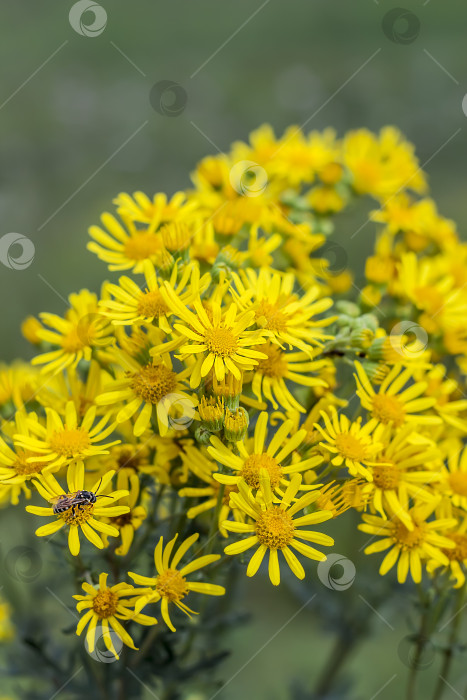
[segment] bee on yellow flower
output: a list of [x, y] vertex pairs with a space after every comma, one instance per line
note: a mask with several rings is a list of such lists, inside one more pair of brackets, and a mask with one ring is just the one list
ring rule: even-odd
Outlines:
[[[129, 512], [130, 508], [125, 505], [114, 505], [118, 500], [129, 495], [127, 490], [116, 491], [105, 494], [105, 500], [99, 500], [98, 495], [103, 493], [110, 482], [115, 472], [111, 470], [93, 484], [90, 491], [96, 495], [96, 502], [68, 509], [56, 514], [52, 505], [46, 507], [30, 505], [26, 507], [27, 512], [35, 515], [49, 517], [55, 516], [55, 520], [38, 528], [34, 533], [40, 537], [53, 535], [63, 527], [68, 526], [68, 546], [72, 555], [77, 556], [80, 551], [79, 529], [88, 541], [99, 549], [104, 549], [104, 543], [99, 533], [115, 537], [119, 536], [119, 530], [115, 527], [108, 524], [108, 518], [117, 517]], [[67, 494], [52, 474], [42, 475], [41, 480], [35, 480], [34, 485], [42, 497], [51, 504], [55, 504]], [[74, 463], [68, 467], [67, 474], [68, 494], [74, 494], [84, 490], [84, 464], [80, 463]]]

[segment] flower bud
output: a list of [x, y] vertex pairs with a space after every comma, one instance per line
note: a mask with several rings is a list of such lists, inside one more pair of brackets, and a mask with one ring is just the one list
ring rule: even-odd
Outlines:
[[249, 423], [249, 413], [242, 407], [238, 407], [234, 413], [228, 410], [226, 412], [224, 423], [224, 437], [230, 442], [237, 442], [242, 440], [245, 436], [247, 432]]
[[224, 420], [224, 401], [223, 397], [202, 397], [198, 408], [199, 414], [205, 428], [211, 432], [218, 432], [222, 428]]

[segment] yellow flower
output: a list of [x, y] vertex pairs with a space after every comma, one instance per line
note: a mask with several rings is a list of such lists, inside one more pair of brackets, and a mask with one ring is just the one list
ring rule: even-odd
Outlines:
[[149, 225], [149, 230], [154, 231], [164, 224], [174, 221], [185, 220], [193, 215], [197, 205], [195, 200], [188, 201], [185, 192], [176, 192], [169, 201], [165, 193], [156, 193], [151, 200], [145, 193], [139, 191], [133, 193], [133, 197], [126, 193], [121, 193], [113, 201], [117, 208], [119, 215], [123, 218]]
[[[96, 503], [88, 503], [75, 508], [70, 508], [63, 512], [56, 515], [54, 521], [38, 528], [34, 533], [39, 537], [52, 535], [66, 525], [68, 529], [68, 545], [72, 555], [77, 556], [80, 550], [79, 529], [92, 544], [99, 549], [104, 549], [104, 544], [98, 532], [115, 537], [119, 535], [119, 530], [105, 522], [105, 518], [119, 516], [130, 511], [128, 506], [115, 506], [115, 502], [128, 495], [128, 491], [115, 491], [105, 495], [105, 501], [99, 501], [99, 497], [110, 482], [115, 472], [111, 470], [95, 483], [89, 490], [97, 496]], [[52, 474], [43, 475], [40, 480], [35, 480], [34, 485], [42, 497], [47, 501], [54, 504], [64, 496], [78, 492], [84, 490], [84, 466], [82, 462], [70, 465], [67, 472], [68, 494], [63, 489]], [[35, 515], [50, 517], [54, 516], [53, 507], [31, 506], [26, 507], [26, 511]]]
[[108, 573], [100, 573], [99, 578], [99, 583], [97, 588], [86, 582], [82, 583], [82, 589], [86, 593], [72, 596], [78, 601], [76, 608], [79, 613], [86, 611], [77, 624], [76, 634], [80, 636], [87, 625], [86, 642], [88, 651], [91, 655], [95, 651], [96, 635], [101, 635], [108, 650], [118, 659], [119, 655], [114, 645], [112, 637], [113, 632], [126, 646], [137, 650], [131, 637], [125, 629], [120, 621], [132, 620], [138, 624], [147, 625], [153, 625], [157, 623], [157, 619], [141, 614], [134, 614], [131, 609], [134, 600], [127, 596], [135, 596], [136, 590], [132, 585], [122, 582], [110, 587], [107, 584]]
[[89, 234], [93, 240], [86, 247], [109, 265], [109, 270], [131, 270], [135, 273], [142, 273], [144, 261], [149, 260], [156, 265], [167, 252], [165, 248], [160, 234], [151, 229], [138, 230], [126, 213], [121, 215], [124, 226], [113, 216], [108, 213], [103, 213], [101, 219], [104, 229], [94, 225], [90, 227]]
[[190, 592], [195, 592], [214, 596], [224, 595], [226, 589], [220, 585], [186, 580], [188, 575], [220, 559], [220, 555], [212, 554], [199, 557], [194, 559], [180, 568], [178, 566], [182, 558], [196, 541], [200, 535], [195, 533], [182, 542], [173, 555], [172, 553], [178, 534], [164, 547], [162, 535], [154, 551], [154, 560], [157, 573], [157, 577], [149, 577], [130, 572], [128, 574], [136, 583], [150, 589], [149, 593], [141, 590], [140, 596], [135, 605], [135, 610], [137, 614], [149, 603], [161, 601], [161, 614], [165, 622], [171, 631], [176, 631], [169, 614], [169, 604], [174, 604], [179, 609], [190, 617], [196, 613], [183, 602]]
[[[125, 276], [120, 278], [118, 285], [107, 283], [105, 288], [108, 295], [115, 298], [100, 301], [102, 315], [112, 320], [114, 325], [135, 325], [139, 323], [155, 323], [167, 333], [171, 333], [171, 327], [168, 320], [170, 311], [160, 292], [160, 288], [163, 283], [158, 276], [151, 261], [147, 260], [142, 264], [147, 288], [143, 288], [130, 278]], [[198, 267], [187, 266], [182, 270], [175, 264], [168, 283], [184, 305], [188, 304], [194, 296], [193, 286], [203, 292], [210, 282], [210, 276], [206, 275], [200, 280]]]
[[322, 411], [321, 415], [324, 422], [325, 428], [316, 423], [315, 427], [324, 439], [319, 445], [331, 453], [331, 464], [337, 467], [345, 466], [353, 477], [362, 476], [369, 481], [373, 480], [368, 465], [374, 463], [375, 455], [382, 445], [377, 437], [371, 436], [377, 425], [377, 420], [371, 420], [362, 426], [362, 418], [352, 422], [344, 415], [338, 413], [334, 406], [330, 405], [327, 410], [328, 414]]
[[446, 531], [456, 526], [456, 519], [450, 518], [427, 521], [433, 511], [433, 505], [426, 504], [410, 509], [409, 514], [414, 526], [410, 531], [400, 520], [386, 520], [380, 517], [369, 515], [362, 515], [364, 523], [359, 525], [359, 529], [366, 533], [383, 538], [366, 547], [364, 551], [368, 554], [390, 550], [385, 556], [379, 570], [380, 575], [384, 575], [397, 563], [397, 578], [399, 583], [405, 583], [409, 571], [414, 582], [420, 583], [422, 576], [422, 562], [432, 559], [444, 566], [449, 566], [449, 560], [443, 550], [448, 549], [454, 549], [455, 545]]
[[[19, 497], [22, 492], [29, 498], [31, 493], [28, 483], [32, 478], [36, 477], [45, 470], [50, 469], [49, 465], [40, 460], [43, 454], [16, 446], [11, 446], [0, 436], [0, 483], [5, 485], [4, 496], [8, 495], [9, 499], [13, 505], [18, 505]], [[34, 439], [30, 434], [29, 425], [32, 420], [32, 415], [28, 420], [25, 411], [17, 411], [15, 415], [15, 431], [23, 436]]]
[[409, 368], [403, 369], [400, 364], [395, 364], [382, 382], [377, 393], [374, 389], [363, 367], [359, 362], [355, 362], [357, 373], [354, 377], [357, 385], [357, 393], [363, 407], [371, 413], [373, 419], [382, 424], [392, 423], [397, 428], [408, 422], [416, 422], [420, 425], [440, 425], [442, 421], [438, 416], [428, 415], [423, 413], [435, 405], [436, 401], [433, 397], [422, 396], [427, 388], [427, 382], [416, 382], [404, 389], [403, 388], [413, 376], [414, 370]]
[[464, 328], [467, 309], [467, 295], [464, 288], [457, 288], [455, 280], [446, 268], [444, 256], [417, 258], [415, 253], [410, 252], [403, 255], [398, 266], [398, 276], [394, 291], [402, 299], [411, 301], [417, 309], [423, 312], [417, 321], [431, 334], [446, 330], [451, 332], [457, 328]]
[[138, 503], [140, 496], [140, 481], [138, 475], [134, 473], [129, 476], [124, 470], [118, 472], [117, 477], [117, 491], [129, 491], [129, 495], [121, 498], [120, 505], [129, 507], [128, 512], [109, 518], [108, 523], [118, 529], [121, 543], [115, 550], [115, 554], [119, 556], [125, 556], [129, 551], [133, 541], [135, 531], [138, 530], [147, 515], [145, 507]]
[[49, 470], [55, 470], [74, 461], [81, 461], [91, 456], [108, 454], [108, 447], [118, 444], [119, 440], [103, 444], [98, 444], [112, 433], [115, 427], [115, 423], [110, 423], [110, 414], [105, 415], [95, 425], [96, 413], [96, 406], [91, 406], [79, 422], [75, 403], [69, 400], [66, 405], [64, 423], [58, 412], [50, 408], [46, 409], [47, 417], [46, 427], [36, 420], [28, 420], [27, 427], [32, 435], [19, 433], [14, 436], [15, 444], [19, 447], [29, 451], [34, 455], [26, 459], [26, 463], [41, 464]]
[[[174, 323], [174, 329], [183, 335], [185, 342], [180, 348], [182, 360], [195, 354], [200, 356], [190, 371], [190, 386], [195, 389], [212, 369], [218, 381], [222, 381], [228, 373], [232, 373], [239, 380], [241, 376], [241, 371], [252, 368], [260, 359], [264, 359], [264, 354], [252, 349], [252, 346], [263, 343], [266, 332], [261, 330], [247, 331], [246, 329], [254, 323], [254, 312], [237, 314], [237, 305], [233, 302], [225, 312], [217, 301], [212, 301], [212, 320], [208, 315], [199, 297], [193, 301], [194, 313], [183, 305], [170, 287], [166, 285], [163, 294], [172, 312], [180, 318], [186, 325]], [[157, 347], [151, 352], [158, 353], [161, 349]]]
[[286, 477], [290, 474], [314, 468], [323, 462], [323, 457], [315, 455], [307, 459], [297, 461], [287, 466], [281, 466], [283, 462], [297, 450], [307, 435], [307, 431], [303, 429], [295, 432], [290, 436], [294, 425], [292, 420], [285, 420], [277, 430], [265, 449], [268, 426], [268, 412], [263, 412], [259, 416], [255, 427], [254, 438], [245, 442], [241, 441], [235, 443], [239, 454], [234, 454], [231, 449], [222, 443], [217, 436], [211, 436], [211, 446], [207, 448], [210, 456], [233, 471], [235, 475], [216, 473], [213, 477], [222, 484], [231, 485], [238, 485], [244, 480], [250, 488], [259, 489], [260, 470], [264, 469], [268, 473], [273, 491], [281, 485], [288, 485]]
[[383, 519], [396, 516], [410, 532], [414, 527], [409, 512], [409, 501], [422, 502], [436, 504], [440, 497], [436, 491], [425, 487], [440, 481], [441, 476], [437, 468], [440, 463], [440, 452], [431, 443], [414, 440], [413, 423], [400, 428], [390, 439], [390, 433], [387, 428], [381, 437], [384, 445], [369, 470], [373, 478], [372, 483], [367, 485], [366, 492], [370, 503]]
[[241, 308], [253, 311], [256, 324], [268, 331], [278, 345], [285, 343], [292, 347], [296, 347], [310, 355], [311, 353], [310, 345], [320, 345], [322, 340], [332, 337], [323, 334], [322, 328], [330, 324], [335, 318], [314, 319], [314, 317], [328, 310], [332, 305], [332, 300], [328, 298], [319, 299], [319, 288], [315, 285], [301, 296], [294, 293], [295, 277], [292, 273], [283, 275], [263, 268], [258, 272], [251, 269], [232, 274], [235, 286], [235, 295]]
[[252, 391], [259, 401], [263, 401], [263, 394], [272, 404], [275, 410], [279, 405], [286, 411], [296, 410], [302, 413], [306, 410], [292, 394], [287, 385], [286, 380], [291, 383], [309, 387], [327, 387], [327, 383], [322, 379], [311, 374], [320, 370], [330, 364], [325, 360], [310, 360], [309, 354], [302, 352], [288, 353], [281, 350], [279, 346], [268, 341], [265, 345], [259, 345], [258, 350], [266, 355], [266, 359], [261, 359], [255, 368], [252, 383]]
[[393, 127], [385, 127], [380, 132], [379, 137], [365, 129], [349, 132], [346, 136], [343, 143], [343, 161], [353, 177], [353, 186], [358, 194], [369, 194], [377, 198], [385, 199], [397, 193], [403, 188], [409, 188], [417, 192], [423, 192], [426, 188], [426, 179], [418, 164], [418, 160], [413, 154], [414, 149], [412, 145], [404, 141], [399, 131]]
[[90, 361], [93, 350], [108, 345], [112, 342], [112, 326], [99, 315], [97, 296], [83, 289], [79, 294], [73, 294], [69, 295], [70, 308], [65, 314], [65, 318], [49, 313], [41, 313], [40, 317], [44, 325], [37, 333], [40, 339], [58, 348], [35, 357], [32, 361], [33, 365], [40, 364], [44, 366], [41, 371], [57, 373], [68, 367], [75, 367], [82, 359]]
[[21, 323], [21, 332], [25, 339], [29, 342], [34, 345], [39, 345], [41, 341], [40, 337], [38, 335], [38, 331], [42, 329], [42, 325], [38, 319], [33, 316], [29, 316]]
[[[170, 416], [173, 404], [181, 401], [194, 410], [195, 400], [184, 391], [184, 382], [190, 372], [190, 368], [178, 373], [174, 371], [170, 354], [166, 353], [162, 356], [154, 357], [152, 361], [144, 364], [121, 349], [115, 352], [115, 358], [125, 370], [124, 375], [108, 385], [105, 392], [95, 399], [98, 405], [106, 405], [117, 406], [116, 420], [117, 424], [125, 422], [131, 418], [141, 409], [134, 425], [134, 435], [138, 437], [142, 435], [150, 424], [155, 409], [160, 436], [166, 435], [170, 426]], [[122, 403], [126, 404], [122, 408], [118, 408], [118, 404]]]
[[302, 542], [304, 540], [324, 546], [333, 546], [334, 540], [328, 535], [313, 531], [299, 529], [304, 526], [320, 523], [332, 518], [331, 511], [319, 511], [307, 514], [294, 519], [294, 515], [308, 506], [319, 497], [319, 490], [309, 493], [296, 499], [302, 480], [301, 475], [294, 474], [279, 504], [275, 505], [269, 476], [266, 470], [262, 469], [259, 476], [261, 501], [254, 497], [251, 490], [244, 481], [239, 483], [239, 493], [231, 493], [232, 505], [254, 521], [245, 523], [229, 521], [223, 523], [224, 528], [231, 532], [250, 536], [226, 547], [224, 551], [229, 555], [240, 554], [256, 546], [257, 548], [250, 560], [247, 570], [247, 576], [255, 575], [266, 553], [269, 552], [269, 577], [274, 586], [280, 584], [280, 570], [278, 552], [282, 553], [291, 571], [300, 579], [305, 578], [305, 570], [291, 548], [313, 560], [323, 561], [327, 558], [322, 552]]
[[442, 484], [441, 485], [443, 494], [448, 495], [454, 505], [467, 511], [467, 448], [460, 451], [454, 446], [448, 452], [447, 464], [441, 473]]
[[[467, 555], [467, 518], [464, 517], [457, 525], [454, 529], [446, 531], [445, 534], [454, 544], [454, 548], [446, 548], [442, 550], [449, 561], [447, 565], [444, 569], [449, 571], [450, 577], [454, 582], [454, 588], [460, 588], [464, 586], [466, 581]], [[432, 559], [427, 564], [427, 573], [432, 574], [438, 570], [442, 565], [439, 561]]]

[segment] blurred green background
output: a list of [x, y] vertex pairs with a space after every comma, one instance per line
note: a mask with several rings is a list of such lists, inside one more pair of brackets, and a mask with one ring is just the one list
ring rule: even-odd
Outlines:
[[[110, 276], [103, 264], [86, 251], [87, 229], [120, 191], [172, 192], [189, 186], [189, 174], [198, 159], [243, 138], [262, 122], [270, 122], [279, 134], [289, 123], [307, 124], [307, 129], [321, 129], [331, 124], [339, 133], [363, 126], [376, 130], [386, 124], [396, 124], [416, 146], [417, 153], [428, 174], [432, 191], [442, 213], [458, 221], [461, 236], [467, 220], [465, 207], [467, 134], [462, 102], [466, 89], [465, 39], [467, 27], [467, 5], [461, 0], [442, 4], [433, 0], [403, 3], [420, 20], [419, 35], [406, 43], [396, 43], [383, 32], [382, 19], [396, 5], [385, 0], [363, 1], [272, 0], [263, 3], [239, 0], [233, 3], [198, 0], [134, 0], [130, 3], [103, 1], [108, 17], [106, 29], [96, 37], [81, 36], [69, 25], [68, 12], [73, 2], [17, 0], [0, 6], [0, 60], [3, 75], [0, 91], [0, 236], [13, 231], [33, 239], [36, 259], [26, 270], [11, 270], [0, 263], [0, 296], [2, 303], [0, 361], [31, 354], [18, 329], [22, 318], [45, 310], [63, 313], [67, 294], [85, 286], [97, 291], [102, 280]], [[290, 676], [299, 676], [309, 689], [332, 638], [317, 631], [313, 606], [297, 616], [262, 649], [303, 603], [288, 592], [273, 590], [267, 581], [257, 580], [244, 586], [241, 606], [254, 614], [252, 623], [232, 634], [233, 652], [219, 677], [233, 678], [221, 697], [287, 698]], [[387, 626], [375, 615], [373, 639], [349, 660], [359, 679], [355, 697], [389, 699], [399, 693], [407, 672], [396, 651], [404, 633], [408, 603], [403, 600]], [[163, 79], [179, 83], [188, 95], [185, 109], [176, 117], [161, 115], [152, 108], [149, 97], [152, 86]], [[352, 260], [358, 263], [371, 244], [371, 225], [350, 241], [350, 237], [366, 218], [360, 209], [341, 221], [336, 234]], [[351, 558], [364, 539], [339, 543], [336, 550]], [[375, 614], [361, 601], [361, 616]], [[395, 31], [402, 35], [408, 31], [403, 19]]]

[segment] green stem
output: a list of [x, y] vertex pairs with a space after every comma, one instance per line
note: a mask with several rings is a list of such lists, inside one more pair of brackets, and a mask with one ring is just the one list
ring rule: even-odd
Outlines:
[[211, 554], [213, 550], [214, 546], [214, 541], [218, 532], [219, 528], [218, 522], [224, 496], [225, 488], [225, 484], [220, 484], [218, 493], [216, 506], [211, 523], [208, 535], [208, 540], [206, 544], [206, 554]]
[[459, 590], [453, 616], [450, 622], [450, 631], [448, 643], [444, 649], [443, 656], [443, 662], [433, 697], [433, 700], [441, 700], [446, 684], [447, 679], [449, 675], [456, 646], [461, 622], [461, 614], [464, 604], [466, 593], [466, 584]]
[[415, 698], [417, 676], [422, 656], [429, 633], [429, 621], [430, 607], [424, 596], [423, 590], [419, 584], [418, 589], [422, 611], [418, 633], [416, 639], [416, 646], [414, 658], [412, 663], [410, 669], [407, 685], [406, 700], [414, 700]]

